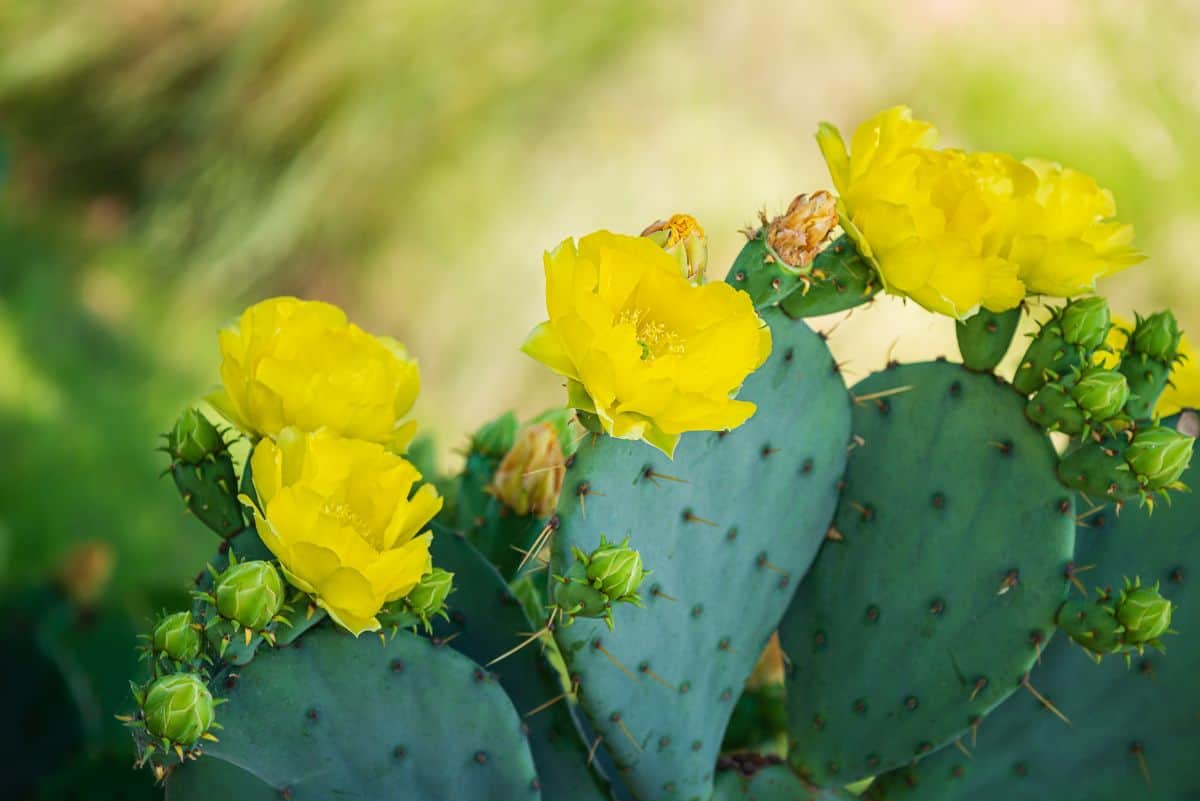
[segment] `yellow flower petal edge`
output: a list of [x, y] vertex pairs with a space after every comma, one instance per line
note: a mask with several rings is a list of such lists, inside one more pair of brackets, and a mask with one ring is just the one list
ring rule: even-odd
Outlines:
[[618, 438], [643, 440], [670, 456], [685, 431], [736, 429], [755, 412], [755, 404], [734, 399], [746, 377], [765, 362], [771, 351], [771, 333], [755, 311], [750, 296], [722, 282], [693, 286], [680, 272], [677, 261], [648, 239], [599, 231], [576, 241], [569, 239], [544, 256], [548, 320], [537, 326], [523, 345], [523, 351], [568, 379], [568, 406], [594, 414], [606, 433]]
[[440, 510], [444, 501], [429, 483], [412, 492], [422, 477], [413, 465], [379, 444], [340, 437], [328, 431], [310, 433], [284, 427], [274, 441], [265, 438], [256, 445], [250, 464], [259, 505], [255, 512], [257, 530], [264, 544], [279, 560], [287, 581], [312, 596], [334, 621], [355, 635], [381, 628], [376, 616], [385, 604], [404, 598], [432, 568], [429, 547], [432, 535], [425, 527]]
[[418, 365], [407, 356], [404, 346], [392, 339], [370, 335], [346, 319], [344, 312], [331, 304], [279, 296], [248, 307], [235, 324], [220, 332], [222, 386], [208, 397], [209, 402], [237, 427], [254, 436], [273, 436], [289, 425], [308, 432], [326, 428], [341, 435], [385, 444], [401, 453], [415, 432], [415, 423], [399, 421], [412, 407], [420, 388]]
[[983, 308], [998, 312], [1017, 307], [1026, 295], [1069, 297], [1094, 291], [1097, 280], [1141, 261], [1143, 256], [1132, 248], [1133, 228], [1113, 220], [1116, 210], [1112, 194], [1083, 173], [1040, 159], [1017, 160], [1007, 154], [934, 149], [938, 133], [930, 123], [914, 119], [909, 108], [900, 105], [877, 114], [857, 127], [848, 149], [838, 129], [827, 123], [820, 124], [816, 137], [838, 194], [841, 225], [878, 272], [888, 293], [911, 298], [929, 310], [963, 320]]

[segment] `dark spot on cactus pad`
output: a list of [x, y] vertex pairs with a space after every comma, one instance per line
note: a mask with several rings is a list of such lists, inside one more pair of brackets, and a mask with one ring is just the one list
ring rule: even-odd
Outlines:
[[916, 749], [916, 755], [923, 755], [929, 753], [932, 749], [932, 744], [926, 741], [919, 744]]
[[582, 481], [577, 485], [576, 494], [582, 498], [587, 496], [590, 492], [590, 482], [586, 481]]
[[703, 607], [701, 604], [697, 604], [692, 607], [690, 614], [692, 618], [698, 618], [702, 615], [703, 611]]
[[935, 492], [931, 499], [932, 506], [937, 509], [942, 509], [945, 505], [945, 495], [941, 492]]
[[726, 534], [726, 541], [733, 542], [737, 537], [738, 533], [738, 529], [735, 527], [731, 527]]
[[482, 765], [487, 763], [488, 759], [488, 754], [484, 751], [480, 750], [475, 753], [474, 757], [475, 763]]
[[702, 743], [700, 740], [696, 740], [692, 743], [691, 747], [693, 751], [699, 751], [702, 747]]
[[1014, 773], [1019, 777], [1026, 777], [1028, 774], [1028, 766], [1023, 762], [1018, 762], [1014, 767]]
[[317, 721], [319, 716], [317, 710], [314, 708], [309, 708], [306, 713], [306, 717], [311, 721]]
[[400, 673], [404, 671], [405, 666], [403, 661], [399, 659], [393, 659], [390, 666], [392, 672], [396, 673]]
[[691, 683], [688, 681], [683, 681], [679, 686], [679, 692], [682, 694], [686, 694], [690, 691], [691, 687]]
[[904, 705], [909, 711], [915, 710], [919, 707], [919, 703], [918, 699], [914, 696], [907, 696], [904, 701]]
[[880, 618], [880, 611], [877, 605], [871, 605], [866, 608], [865, 618], [868, 623], [876, 623]]
[[778, 277], [772, 279], [771, 284], [772, 290], [779, 291], [782, 285], [782, 280]]
[[800, 473], [806, 475], [812, 473], [814, 465], [813, 460], [809, 458], [803, 461], [800, 468]]
[[1169, 573], [1169, 580], [1174, 583], [1182, 583], [1184, 578], [1184, 570], [1180, 567], [1176, 567]]
[[866, 757], [866, 762], [868, 766], [873, 768], [877, 766], [880, 762], [880, 758], [875, 754], [871, 754]]
[[853, 711], [857, 714], [862, 715], [866, 713], [868, 707], [865, 699], [861, 698], [855, 700], [853, 707]]
[[1059, 500], [1058, 509], [1061, 514], [1070, 514], [1072, 506], [1070, 500], [1066, 498]]
[[571, 468], [575, 465], [576, 457], [574, 453], [566, 458], [564, 463], [566, 470]]
[[670, 737], [666, 736], [661, 736], [658, 742], [660, 748], [666, 748], [670, 746], [671, 742]]
[[403, 760], [407, 755], [406, 749], [402, 746], [398, 746], [394, 748], [393, 753], [394, 758], [398, 760]]
[[718, 646], [719, 650], [726, 651], [730, 650], [730, 640], [727, 636], [718, 642]]
[[739, 270], [735, 273], [734, 280], [740, 282], [744, 282], [746, 279], [746, 275], [744, 271]]
[[931, 614], [938, 616], [942, 615], [945, 609], [945, 602], [939, 598], [933, 600], [930, 606], [930, 610]]
[[794, 348], [788, 348], [784, 353], [783, 357], [785, 362], [791, 362], [794, 357]]
[[962, 765], [955, 765], [951, 771], [951, 775], [955, 778], [961, 778], [965, 775], [965, 770]]
[[834, 775], [838, 774], [840, 771], [840, 766], [835, 762], [829, 762], [827, 766], [827, 770], [829, 774]]

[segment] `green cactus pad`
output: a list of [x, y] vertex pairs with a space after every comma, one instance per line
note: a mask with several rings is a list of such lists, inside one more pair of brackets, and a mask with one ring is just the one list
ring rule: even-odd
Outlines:
[[615, 631], [610, 632], [603, 621], [582, 618], [554, 632], [568, 668], [581, 684], [580, 702], [634, 797], [659, 801], [707, 799], [722, 735], [744, 683], [826, 533], [836, 501], [836, 487], [844, 467], [849, 436], [849, 398], [832, 357], [819, 335], [775, 309], [764, 314], [774, 336], [773, 352], [766, 364], [748, 379], [739, 397], [758, 403], [757, 413], [743, 426], [726, 434], [696, 432], [683, 435], [673, 462], [644, 443], [597, 436], [583, 441], [569, 466], [558, 512], [550, 572], [563, 575], [574, 562], [572, 546], [589, 553], [605, 538], [618, 541], [628, 535], [650, 573], [639, 590], [645, 609], [624, 603], [614, 605]]
[[786, 765], [770, 764], [759, 766], [747, 761], [754, 755], [735, 755], [723, 759], [725, 769], [719, 771], [711, 801], [834, 801], [838, 799], [853, 799], [851, 795], [835, 788], [818, 788], [802, 781]]
[[247, 772], [244, 777], [183, 765], [167, 780], [167, 799], [235, 797], [261, 792], [264, 782], [284, 798], [343, 799], [516, 799], [534, 801], [540, 797], [536, 774], [519, 716], [497, 683], [481, 668], [455, 651], [403, 631], [382, 646], [376, 637], [355, 638], [329, 627], [312, 631], [291, 647], [261, 652], [250, 665], [216, 677], [214, 691], [230, 700], [219, 709], [220, 742], [207, 744], [201, 762], [215, 760], [235, 765]]
[[991, 371], [1001, 362], [1010, 347], [1023, 310], [1019, 307], [1002, 313], [991, 312], [985, 309], [981, 310], [967, 320], [956, 322], [956, 332], [957, 340], [964, 365], [973, 370], [980, 371]]
[[765, 231], [759, 230], [742, 249], [726, 277], [728, 283], [747, 292], [760, 309], [779, 305], [793, 318], [816, 316], [845, 310], [869, 301], [881, 287], [872, 268], [864, 262], [850, 239], [844, 236], [833, 242], [817, 255], [809, 268], [811, 274], [807, 290], [799, 275], [780, 266], [767, 245]]
[[179, 492], [187, 508], [195, 517], [220, 536], [226, 538], [233, 537], [245, 529], [242, 504], [236, 498], [238, 483], [232, 461], [227, 451], [212, 456], [198, 464], [190, 464], [180, 461], [171, 465], [170, 471]]
[[[1072, 722], [1068, 726], [1025, 690], [999, 707], [980, 726], [972, 760], [950, 747], [915, 765], [880, 778], [866, 797], [875, 801], [1044, 801], [1048, 799], [1137, 799], [1141, 801], [1176, 801], [1200, 797], [1200, 716], [1200, 587], [1199, 494], [1185, 492], [1150, 515], [1128, 507], [1118, 516], [1111, 505], [1081, 521], [1076, 562], [1097, 567], [1081, 576], [1089, 588], [1110, 587], [1118, 595], [1126, 575], [1140, 575], [1143, 583], [1161, 582], [1161, 593], [1178, 606], [1171, 626], [1181, 634], [1165, 638], [1166, 654], [1148, 650], [1128, 667], [1122, 657], [1106, 657], [1096, 666], [1065, 636], [1054, 637], [1029, 682]], [[1200, 468], [1192, 466], [1184, 479], [1200, 483]]]
[[1037, 657], [1040, 642], [1049, 635], [1068, 586], [1064, 571], [1072, 555], [1075, 523], [1073, 498], [1055, 479], [1056, 454], [1048, 439], [1023, 419], [1024, 400], [998, 379], [941, 361], [893, 368], [865, 379], [853, 391], [857, 398], [907, 387], [911, 389], [855, 406], [852, 429], [861, 442], [850, 457], [835, 524], [842, 537], [827, 542], [800, 588], [779, 630], [788, 661], [788, 695], [792, 767], [818, 784], [845, 784], [906, 763], [954, 739], [1013, 691]]
[[[530, 646], [487, 668], [495, 674], [527, 726], [530, 747], [545, 798], [578, 801], [597, 801], [606, 797], [589, 767], [587, 746], [578, 738], [566, 699], [534, 712], [563, 692], [563, 682], [536, 646]], [[434, 619], [434, 635], [482, 666], [513, 646], [523, 632], [531, 631], [534, 627], [494, 567], [459, 534], [436, 526], [431, 551], [435, 565], [455, 573], [456, 591], [448, 598], [449, 620]]]

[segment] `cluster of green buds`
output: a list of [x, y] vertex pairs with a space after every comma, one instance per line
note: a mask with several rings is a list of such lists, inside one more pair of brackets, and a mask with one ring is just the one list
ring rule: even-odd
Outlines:
[[1129, 498], [1140, 497], [1152, 507], [1155, 494], [1166, 496], [1169, 490], [1186, 490], [1180, 479], [1189, 466], [1195, 441], [1193, 436], [1164, 425], [1152, 425], [1095, 441], [1088, 441], [1069, 451], [1061, 458], [1058, 469], [1059, 478], [1064, 484], [1089, 496], [1102, 497], [1119, 503]]
[[1132, 421], [1122, 413], [1130, 394], [1126, 378], [1120, 372], [1099, 367], [1089, 367], [1081, 371], [1075, 370], [1065, 378], [1047, 383], [1026, 404], [1026, 417], [1049, 431], [1057, 431], [1074, 436], [1090, 437], [1095, 431], [1111, 434], [1130, 428]]
[[215, 699], [200, 675], [188, 671], [164, 675], [143, 686], [130, 685], [139, 709], [137, 715], [119, 717], [128, 726], [134, 729], [138, 750], [137, 765], [152, 764], [156, 777], [160, 779], [165, 775], [163, 765], [155, 758], [174, 752], [180, 762], [199, 757], [201, 742], [205, 740], [216, 742], [218, 738], [211, 731], [221, 727], [215, 720], [215, 708], [225, 699]]
[[1072, 640], [1094, 655], [1097, 661], [1106, 654], [1124, 654], [1128, 662], [1134, 652], [1141, 654], [1147, 646], [1163, 652], [1162, 636], [1172, 632], [1170, 626], [1174, 605], [1161, 595], [1157, 583], [1152, 587], [1142, 586], [1139, 578], [1131, 582], [1126, 578], [1124, 588], [1114, 600], [1110, 591], [1103, 591], [1095, 602], [1069, 601], [1059, 611], [1057, 624]]
[[214, 578], [212, 593], [198, 592], [193, 594], [213, 606], [217, 614], [207, 622], [209, 637], [219, 639], [219, 652], [223, 657], [230, 641], [230, 633], [242, 632], [247, 646], [257, 632], [267, 641], [274, 644], [275, 636], [270, 624], [277, 623], [290, 626], [291, 622], [280, 613], [286, 609], [284, 584], [277, 569], [272, 563], [261, 560], [239, 562], [231, 549], [229, 553], [229, 566], [219, 574], [210, 565], [209, 570]]
[[649, 239], [675, 258], [679, 264], [681, 274], [695, 285], [704, 283], [708, 259], [708, 246], [706, 234], [696, 219], [686, 214], [677, 214], [664, 221], [660, 219], [642, 231], [641, 236]]
[[640, 554], [629, 546], [628, 535], [620, 544], [608, 543], [603, 536], [599, 547], [587, 554], [577, 548], [573, 548], [574, 560], [565, 575], [554, 576], [552, 604], [561, 616], [564, 625], [570, 625], [576, 617], [603, 618], [611, 630], [615, 626], [612, 611], [613, 604], [623, 602], [643, 606], [637, 591], [649, 571], [644, 570]]
[[1019, 366], [1012, 382], [1017, 391], [1027, 396], [1039, 391], [1045, 385], [1082, 372], [1092, 365], [1096, 353], [1105, 351], [1109, 347], [1106, 343], [1112, 324], [1110, 311], [1106, 300], [1096, 295], [1071, 301], [1055, 311], [1036, 333]]

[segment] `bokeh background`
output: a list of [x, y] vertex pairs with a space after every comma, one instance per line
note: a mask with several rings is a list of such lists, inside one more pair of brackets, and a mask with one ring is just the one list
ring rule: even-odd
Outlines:
[[[631, 233], [678, 210], [695, 214], [709, 231], [714, 273], [721, 274], [742, 243], [737, 231], [762, 209], [777, 214], [796, 193], [829, 186], [811, 135], [822, 118], [848, 128], [882, 107], [903, 102], [942, 128], [944, 144], [1051, 157], [1089, 172], [1112, 190], [1150, 260], [1102, 286], [1118, 311], [1172, 305], [1187, 329], [1200, 330], [1200, 6], [1192, 0], [1044, 0], [773, 3], [511, 0], [505, 2], [206, 0], [8, 0], [0, 9], [0, 586], [30, 585], [51, 576], [73, 543], [107, 541], [116, 553], [115, 594], [156, 586], [182, 593], [184, 576], [212, 550], [214, 537], [184, 515], [155, 444], [182, 407], [197, 400], [217, 377], [216, 329], [251, 301], [283, 292], [339, 303], [367, 330], [397, 336], [420, 358], [425, 386], [416, 413], [451, 468], [470, 430], [509, 406], [530, 414], [561, 400], [559, 382], [517, 351], [526, 331], [543, 317], [541, 252], [566, 237], [604, 228]], [[842, 321], [823, 321], [851, 380], [882, 364], [889, 350], [904, 359], [951, 351], [952, 323], [889, 300]]]

